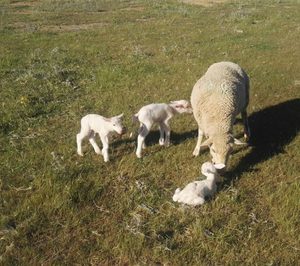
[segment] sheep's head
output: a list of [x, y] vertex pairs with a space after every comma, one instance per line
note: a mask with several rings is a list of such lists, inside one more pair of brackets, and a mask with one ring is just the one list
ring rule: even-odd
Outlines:
[[191, 113], [189, 114], [193, 113], [193, 112], [190, 102], [186, 100], [179, 100], [175, 101], [171, 101], [170, 104], [178, 113]]
[[120, 135], [124, 135], [122, 134], [126, 133], [126, 129], [123, 125], [122, 122], [123, 114], [120, 114], [120, 115], [112, 117], [111, 119], [110, 117], [110, 121], [114, 131]]
[[209, 137], [201, 146], [209, 146], [210, 151], [212, 158], [212, 162], [215, 164], [221, 164], [226, 165], [229, 157], [233, 149], [233, 138], [228, 135], [217, 135], [213, 137]]

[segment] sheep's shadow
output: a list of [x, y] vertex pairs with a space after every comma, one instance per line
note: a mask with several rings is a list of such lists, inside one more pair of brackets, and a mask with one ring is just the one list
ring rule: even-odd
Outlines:
[[227, 173], [225, 177], [226, 183], [230, 183], [233, 177], [239, 176], [244, 172], [249, 171], [257, 164], [271, 158], [275, 155], [284, 152], [284, 147], [292, 141], [297, 135], [300, 129], [300, 98], [295, 99], [280, 103], [266, 108], [250, 115], [249, 119], [249, 123], [251, 131], [251, 139], [250, 144], [252, 147], [251, 151], [243, 158], [239, 162], [231, 171]]

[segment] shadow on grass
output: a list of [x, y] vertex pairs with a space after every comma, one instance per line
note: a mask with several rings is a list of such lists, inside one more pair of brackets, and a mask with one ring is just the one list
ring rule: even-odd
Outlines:
[[[173, 131], [171, 131], [171, 133], [170, 140], [172, 145], [178, 145], [185, 141], [186, 140], [192, 138], [196, 138], [198, 133], [198, 130], [192, 130], [190, 131], [181, 133], [177, 133]], [[147, 136], [145, 141], [147, 146], [158, 145], [160, 134], [158, 130], [152, 130]]]
[[237, 165], [229, 172], [225, 175], [226, 183], [230, 183], [233, 177], [239, 176], [244, 172], [249, 171], [254, 166], [259, 163], [267, 160], [271, 158], [275, 155], [284, 152], [284, 147], [292, 141], [297, 135], [300, 129], [300, 99], [299, 98], [277, 104], [266, 108], [260, 111], [254, 113], [249, 117], [249, 121], [251, 132], [251, 140], [250, 144], [252, 148], [251, 152], [241, 159]]

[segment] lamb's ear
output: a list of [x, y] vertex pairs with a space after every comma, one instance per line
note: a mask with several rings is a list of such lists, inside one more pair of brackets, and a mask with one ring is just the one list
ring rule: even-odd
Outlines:
[[123, 113], [115, 117], [119, 119], [123, 117], [125, 115]]
[[182, 189], [178, 188], [175, 190], [175, 194], [178, 194], [181, 190]]
[[208, 148], [211, 144], [212, 146], [212, 140], [213, 139], [209, 138], [203, 142], [200, 146], [200, 147], [204, 147], [208, 146]]
[[247, 143], [241, 141], [235, 138], [233, 138], [234, 140], [234, 144], [239, 145], [247, 145]]
[[223, 169], [224, 167], [225, 169], [225, 164], [220, 163], [218, 164], [214, 164], [214, 167], [219, 170]]

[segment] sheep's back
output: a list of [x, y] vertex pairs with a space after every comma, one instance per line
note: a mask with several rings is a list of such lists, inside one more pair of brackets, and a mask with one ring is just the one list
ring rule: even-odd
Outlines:
[[[201, 77], [196, 83], [192, 91], [191, 102], [195, 118], [202, 125], [204, 133], [210, 135], [208, 128], [212, 126], [215, 128], [214, 122], [215, 123], [223, 127], [222, 131], [230, 131], [231, 127], [234, 122], [236, 115], [246, 108], [248, 104], [248, 92], [249, 82], [247, 74], [243, 70], [243, 69], [236, 64], [229, 62], [220, 62], [210, 66], [204, 76]], [[228, 123], [219, 124], [220, 121], [228, 121]]]

